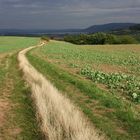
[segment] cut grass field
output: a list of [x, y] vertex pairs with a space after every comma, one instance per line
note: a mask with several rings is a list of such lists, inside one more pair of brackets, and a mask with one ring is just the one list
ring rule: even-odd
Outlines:
[[[80, 107], [83, 112], [87, 115], [89, 119], [94, 125], [111, 139], [114, 140], [130, 140], [134, 139], [139, 140], [140, 136], [140, 116], [139, 93], [140, 90], [138, 85], [140, 77], [140, 45], [117, 45], [113, 46], [109, 45], [103, 46], [78, 46], [63, 42], [51, 41], [49, 44], [43, 47], [35, 49], [27, 54], [29, 60], [34, 67], [48, 78], [61, 92], [72, 100], [76, 105]], [[107, 82], [102, 82], [99, 78], [100, 76], [95, 77], [95, 75], [91, 81], [89, 75], [90, 71], [85, 74], [87, 75], [81, 75], [81, 70], [88, 66], [93, 71], [97, 72], [101, 72], [107, 75], [118, 73], [124, 74], [127, 76], [134, 76], [137, 90], [134, 90], [130, 80], [128, 82], [132, 87], [131, 89], [125, 90], [120, 87], [119, 89], [114, 88], [114, 84], [111, 80], [111, 85], [113, 88], [109, 88], [110, 82], [106, 79]], [[124, 84], [128, 81], [124, 78], [123, 80], [117, 80], [117, 84], [123, 84], [125, 89], [127, 85]], [[135, 99], [132, 92], [136, 92], [137, 97]], [[112, 78], [116, 79], [116, 75]]]
[[42, 135], [40, 132], [36, 119], [34, 106], [30, 96], [31, 96], [29, 87], [25, 84], [25, 82], [22, 78], [22, 74], [18, 66], [17, 55], [18, 51], [22, 50], [22, 49], [36, 44], [40, 40], [36, 38], [16, 37], [0, 37], [0, 139], [3, 140], [22, 140], [20, 139], [29, 140], [38, 140], [42, 139]]

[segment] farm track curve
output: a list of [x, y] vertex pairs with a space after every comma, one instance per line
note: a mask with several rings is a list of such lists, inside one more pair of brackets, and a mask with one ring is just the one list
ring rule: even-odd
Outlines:
[[101, 140], [105, 139], [104, 137], [99, 135], [97, 130], [90, 124], [88, 120], [78, 108], [74, 106], [72, 102], [66, 97], [61, 94], [47, 79], [32, 66], [26, 57], [26, 53], [31, 50], [37, 47], [41, 47], [41, 46], [45, 45], [45, 42], [42, 42], [36, 46], [32, 46], [23, 50], [19, 52], [18, 57], [19, 65], [24, 74], [24, 78], [29, 85], [31, 89], [32, 94], [32, 98], [36, 106], [37, 116], [39, 119], [41, 129], [44, 135], [46, 140]]

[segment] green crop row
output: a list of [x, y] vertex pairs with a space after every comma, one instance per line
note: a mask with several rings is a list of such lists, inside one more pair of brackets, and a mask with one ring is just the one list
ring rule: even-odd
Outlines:
[[140, 103], [140, 82], [136, 77], [131, 75], [127, 75], [123, 73], [105, 73], [100, 71], [96, 71], [92, 70], [93, 69], [89, 66], [85, 66], [87, 67], [82, 68], [80, 72], [80, 74], [85, 76], [93, 81], [97, 83], [105, 84], [108, 87], [106, 88], [112, 89], [123, 93], [127, 93], [125, 94], [128, 95], [128, 96], [132, 101]]

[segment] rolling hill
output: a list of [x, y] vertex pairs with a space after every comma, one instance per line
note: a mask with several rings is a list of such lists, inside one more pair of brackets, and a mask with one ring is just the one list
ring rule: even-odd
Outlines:
[[99, 25], [95, 25], [88, 28], [83, 31], [90, 33], [101, 32], [105, 32], [115, 30], [124, 29], [125, 27], [125, 29], [130, 27], [136, 25], [135, 23], [108, 23], [110, 24]]

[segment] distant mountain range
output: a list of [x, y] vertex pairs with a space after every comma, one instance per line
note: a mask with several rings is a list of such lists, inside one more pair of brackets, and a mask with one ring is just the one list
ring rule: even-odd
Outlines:
[[85, 29], [70, 29], [54, 30], [47, 30], [43, 29], [39, 30], [34, 29], [30, 30], [16, 29], [0, 29], [0, 35], [16, 35], [23, 36], [21, 35], [25, 36], [23, 35], [32, 36], [51, 35], [60, 35], [71, 34], [88, 33], [102, 32], [106, 32], [116, 30], [126, 29], [132, 26], [137, 25], [136, 23], [111, 23], [107, 24], [99, 25], [94, 25]]

